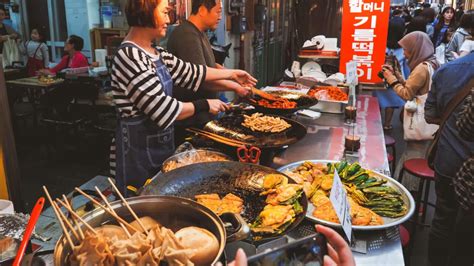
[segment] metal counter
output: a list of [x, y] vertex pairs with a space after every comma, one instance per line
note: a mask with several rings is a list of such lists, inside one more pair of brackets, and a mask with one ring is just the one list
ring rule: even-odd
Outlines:
[[[324, 114], [318, 119], [314, 120], [299, 116], [295, 118], [308, 127], [308, 133], [303, 140], [289, 147], [281, 153], [275, 156], [272, 167], [277, 168], [293, 162], [312, 159], [339, 160], [345, 158], [344, 147], [344, 139], [350, 127], [344, 123], [344, 115], [338, 114]], [[361, 137], [361, 147], [358, 152], [346, 158], [350, 161], [358, 160], [363, 167], [369, 168], [384, 174], [390, 175], [379, 106], [376, 98], [365, 95], [359, 95], [357, 102], [357, 124], [355, 134]], [[366, 246], [367, 254], [353, 252], [357, 265], [405, 265], [398, 227], [385, 230], [366, 232], [354, 231], [357, 246]], [[297, 232], [289, 234], [290, 238], [298, 238], [315, 231], [311, 223], [306, 222]]]

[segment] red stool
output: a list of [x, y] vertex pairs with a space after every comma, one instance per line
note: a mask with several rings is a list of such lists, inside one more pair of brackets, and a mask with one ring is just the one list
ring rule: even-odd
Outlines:
[[401, 241], [402, 247], [403, 248], [407, 247], [410, 241], [410, 235], [407, 229], [402, 225], [400, 225], [399, 228], [400, 237]]
[[384, 135], [385, 145], [388, 153], [388, 151], [389, 147], [392, 151], [391, 153], [392, 157], [392, 159], [391, 161], [389, 156], [388, 158], [389, 162], [392, 166], [392, 170], [391, 168], [392, 174], [395, 170], [396, 160], [396, 142], [394, 138], [388, 135]]
[[[420, 178], [418, 191], [417, 196], [415, 200], [416, 204], [415, 221], [415, 225], [418, 218], [418, 213], [422, 202], [423, 204], [422, 221], [425, 222], [427, 205], [434, 206], [434, 205], [428, 202], [428, 200], [430, 189], [430, 185], [431, 181], [434, 181], [434, 171], [431, 169], [429, 167], [426, 159], [419, 158], [411, 159], [405, 161], [399, 175], [398, 180], [401, 184], [405, 171], [419, 178]], [[423, 193], [423, 189], [425, 191], [424, 195], [423, 200], [421, 198]]]
[[387, 157], [390, 167], [390, 168], [391, 173], [394, 173], [395, 169], [395, 164], [394, 157], [391, 153], [387, 153]]

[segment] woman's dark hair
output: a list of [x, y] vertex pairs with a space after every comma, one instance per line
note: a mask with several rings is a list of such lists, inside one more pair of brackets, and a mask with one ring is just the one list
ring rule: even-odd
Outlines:
[[77, 51], [81, 51], [83, 48], [84, 44], [84, 40], [80, 37], [76, 35], [70, 35], [68, 39], [68, 43], [73, 45], [75, 50]]
[[125, 13], [129, 27], [141, 27], [156, 28], [156, 25], [154, 15], [154, 11], [158, 5], [160, 1], [158, 0], [128, 0], [125, 9]]
[[216, 6], [216, 0], [192, 0], [192, 9], [191, 14], [197, 14], [199, 10], [200, 7], [203, 6], [209, 11], [214, 7]]
[[432, 8], [425, 8], [420, 14], [420, 16], [423, 16], [427, 21], [427, 23], [432, 23], [434, 20], [436, 16], [436, 11]]
[[439, 17], [438, 23], [435, 26], [435, 33], [440, 31], [442, 29], [445, 24], [444, 14], [450, 11], [453, 13], [453, 16], [449, 24], [449, 27], [454, 27], [454, 26], [456, 22], [455, 15], [455, 11], [453, 7], [445, 7]]
[[471, 34], [474, 34], [474, 10], [469, 10], [464, 13], [461, 18], [460, 21], [459, 27], [467, 30], [470, 31]]
[[407, 25], [407, 30], [406, 34], [416, 31], [421, 31], [426, 33], [427, 20], [423, 17], [422, 16], [419, 16], [412, 18], [411, 22]]

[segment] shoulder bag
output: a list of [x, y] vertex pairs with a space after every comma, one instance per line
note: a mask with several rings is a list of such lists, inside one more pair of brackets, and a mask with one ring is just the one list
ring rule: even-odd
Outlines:
[[408, 141], [432, 140], [436, 131], [438, 130], [439, 126], [437, 125], [427, 123], [424, 117], [424, 113], [425, 103], [428, 96], [428, 93], [431, 89], [432, 81], [432, 76], [434, 72], [432, 65], [427, 62], [423, 62], [428, 66], [429, 78], [428, 91], [427, 93], [422, 95], [416, 96], [411, 100], [406, 102], [404, 109], [403, 127], [404, 129], [404, 139]]
[[459, 105], [469, 94], [474, 86], [474, 78], [470, 78], [472, 79], [452, 98], [446, 107], [445, 111], [444, 111], [440, 121], [439, 128], [435, 135], [433, 142], [430, 145], [428, 149], [426, 154], [426, 158], [428, 162], [429, 167], [434, 170], [434, 160], [436, 156], [437, 147], [440, 136], [443, 129], [447, 121], [450, 116]]

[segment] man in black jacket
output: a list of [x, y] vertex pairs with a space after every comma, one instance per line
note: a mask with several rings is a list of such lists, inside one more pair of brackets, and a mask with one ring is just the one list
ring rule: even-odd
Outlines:
[[[169, 52], [181, 59], [196, 64], [205, 65], [209, 67], [220, 68], [223, 67], [215, 63], [215, 59], [210, 42], [206, 33], [209, 30], [213, 31], [216, 30], [221, 19], [222, 5], [221, 0], [192, 0], [192, 10], [189, 19], [178, 26], [173, 31], [168, 39], [167, 48]], [[185, 127], [201, 127], [214, 118], [211, 114], [199, 114], [185, 120], [181, 121], [175, 125], [175, 141], [176, 145], [180, 145], [186, 136]], [[181, 101], [188, 102], [200, 99], [217, 99], [219, 94], [214, 91], [209, 90], [209, 86], [205, 84], [204, 87], [199, 89], [196, 93], [189, 90], [178, 87], [174, 88], [173, 96]], [[244, 88], [237, 83], [230, 81], [221, 81], [225, 83], [217, 89], [230, 88], [238, 95], [242, 96], [249, 94], [248, 88]]]

